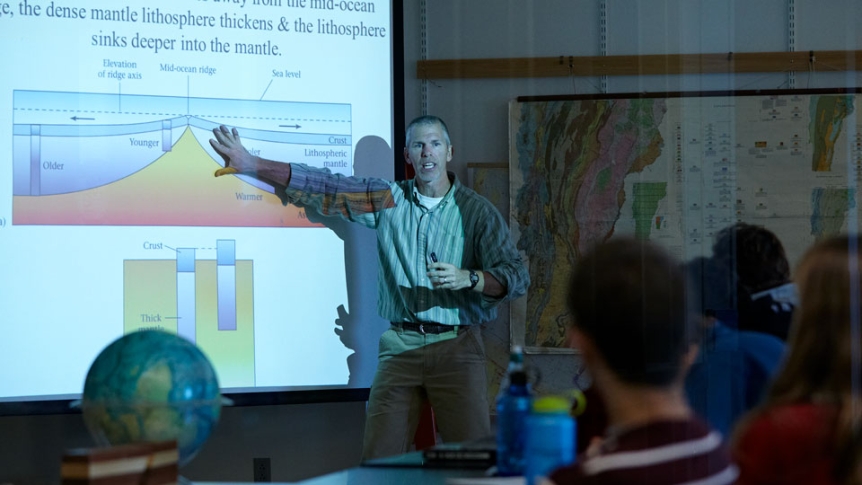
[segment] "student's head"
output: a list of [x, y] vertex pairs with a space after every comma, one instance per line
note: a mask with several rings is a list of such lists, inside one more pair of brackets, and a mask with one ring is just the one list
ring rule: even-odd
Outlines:
[[713, 247], [713, 258], [717, 261], [733, 265], [734, 261], [739, 284], [752, 293], [777, 286], [788, 282], [790, 278], [790, 266], [782, 243], [774, 233], [764, 227], [740, 222], [721, 230], [717, 235]]
[[679, 382], [684, 375], [692, 344], [696, 339], [700, 318], [692, 314], [687, 298], [685, 269], [678, 261], [656, 245], [630, 238], [617, 238], [599, 245], [580, 259], [572, 275], [567, 296], [571, 314], [573, 342], [586, 340], [611, 372], [623, 383], [641, 386], [668, 387]]
[[825, 403], [838, 409], [837, 420], [822, 425], [826, 427], [834, 426], [833, 455], [836, 463], [834, 473], [838, 483], [862, 483], [862, 383], [862, 365], [860, 361], [862, 310], [862, 239], [855, 236], [836, 236], [817, 243], [805, 253], [796, 271], [794, 279], [799, 290], [799, 305], [795, 312], [788, 342], [788, 351], [784, 364], [768, 393], [763, 408], [803, 402]]
[[851, 394], [852, 374], [861, 372], [858, 355], [854, 355], [854, 348], [858, 350], [862, 344], [859, 325], [862, 318], [862, 262], [860, 258], [860, 237], [837, 236], [818, 243], [808, 250], [799, 264], [794, 280], [797, 284], [799, 295], [799, 305], [795, 312], [788, 343], [789, 349], [785, 365], [775, 382], [771, 394], [784, 400], [791, 401], [807, 398], [813, 395], [846, 396]]

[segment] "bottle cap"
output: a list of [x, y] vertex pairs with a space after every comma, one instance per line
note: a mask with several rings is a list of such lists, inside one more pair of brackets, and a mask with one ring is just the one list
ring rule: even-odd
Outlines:
[[560, 396], [544, 396], [535, 400], [533, 404], [533, 413], [540, 413], [554, 414], [558, 413], [568, 413], [571, 406], [570, 400]]
[[524, 356], [522, 348], [519, 346], [514, 346], [511, 351], [510, 356], [510, 362], [514, 362], [520, 364], [524, 362]]
[[570, 400], [571, 404], [571, 414], [574, 416], [580, 416], [585, 410], [587, 405], [586, 396], [581, 390], [577, 389], [572, 389], [569, 393]]

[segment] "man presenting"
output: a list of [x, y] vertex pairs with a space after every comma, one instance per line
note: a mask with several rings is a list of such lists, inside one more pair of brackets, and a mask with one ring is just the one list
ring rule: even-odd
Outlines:
[[443, 440], [455, 443], [490, 436], [484, 352], [479, 325], [496, 317], [496, 305], [505, 299], [524, 295], [530, 278], [500, 214], [489, 201], [464, 186], [446, 169], [454, 154], [446, 124], [438, 117], [426, 116], [413, 120], [407, 128], [404, 156], [416, 173], [414, 180], [391, 182], [380, 179], [348, 177], [300, 164], [276, 162], [251, 155], [241, 143], [237, 130], [223, 127], [214, 130], [213, 148], [225, 159], [225, 168], [218, 170], [216, 176], [235, 173], [253, 176], [281, 191], [287, 201], [316, 211], [323, 215], [336, 215], [376, 230], [378, 253], [378, 313], [393, 324], [380, 338], [378, 366], [369, 397], [363, 449], [363, 460], [408, 452], [417, 426], [422, 403], [427, 397], [434, 411]]

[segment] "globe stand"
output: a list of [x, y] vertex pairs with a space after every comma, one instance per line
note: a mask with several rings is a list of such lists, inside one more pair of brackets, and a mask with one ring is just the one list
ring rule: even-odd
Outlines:
[[[167, 463], [176, 467], [177, 471], [176, 479], [178, 484], [185, 485], [192, 485], [192, 481], [181, 474], [180, 470], [194, 459], [208, 437], [209, 433], [200, 440], [193, 444], [179, 442], [178, 433], [168, 436], [150, 437], [138, 436], [138, 440], [130, 440], [120, 439], [116, 436], [108, 437], [98, 426], [93, 424], [93, 414], [99, 415], [99, 411], [93, 412], [92, 405], [88, 407], [82, 404], [82, 400], [77, 400], [70, 403], [70, 407], [81, 410], [85, 418], [85, 423], [93, 439], [99, 448], [93, 449], [109, 450], [113, 447], [128, 445], [135, 445], [150, 444], [150, 447], [141, 447], [142, 452], [149, 454], [149, 463], [160, 465]], [[233, 401], [221, 395], [217, 402], [195, 403], [184, 403], [196, 408], [201, 406], [218, 407], [220, 416], [220, 408], [233, 405]], [[135, 413], [127, 414], [136, 416], [142, 414], [138, 408]], [[116, 411], [116, 406], [112, 406], [110, 411]], [[167, 450], [168, 456], [164, 453], [158, 454]], [[146, 469], [144, 473], [152, 471]]]
[[163, 455], [151, 457], [159, 473], [179, 476], [179, 470], [192, 459], [204, 444], [220, 419], [222, 406], [233, 404], [230, 400], [222, 397], [215, 369], [201, 349], [188, 339], [168, 331], [147, 329], [130, 332], [115, 340], [102, 350], [91, 365], [85, 380], [82, 398], [77, 404], [81, 410], [87, 429], [96, 443], [103, 447], [145, 443], [170, 443], [175, 450], [170, 457]]

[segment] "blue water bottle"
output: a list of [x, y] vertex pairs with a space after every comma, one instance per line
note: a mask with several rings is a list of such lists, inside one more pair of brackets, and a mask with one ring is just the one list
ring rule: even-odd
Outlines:
[[531, 410], [532, 396], [528, 385], [526, 373], [522, 370], [515, 370], [509, 375], [508, 386], [500, 394], [496, 402], [497, 418], [497, 433], [496, 437], [497, 459], [497, 474], [501, 476], [519, 476], [524, 474], [524, 456], [526, 420]]
[[510, 377], [512, 373], [519, 371], [525, 371], [523, 347], [516, 345], [512, 347], [507, 368], [499, 387], [499, 391], [497, 396], [498, 400], [508, 389], [510, 384]]
[[558, 468], [574, 463], [575, 459], [575, 419], [570, 415], [571, 402], [563, 397], [553, 396], [548, 396], [534, 400], [532, 411], [527, 418], [525, 456], [525, 476], [527, 485], [535, 485], [541, 477], [545, 477]]

